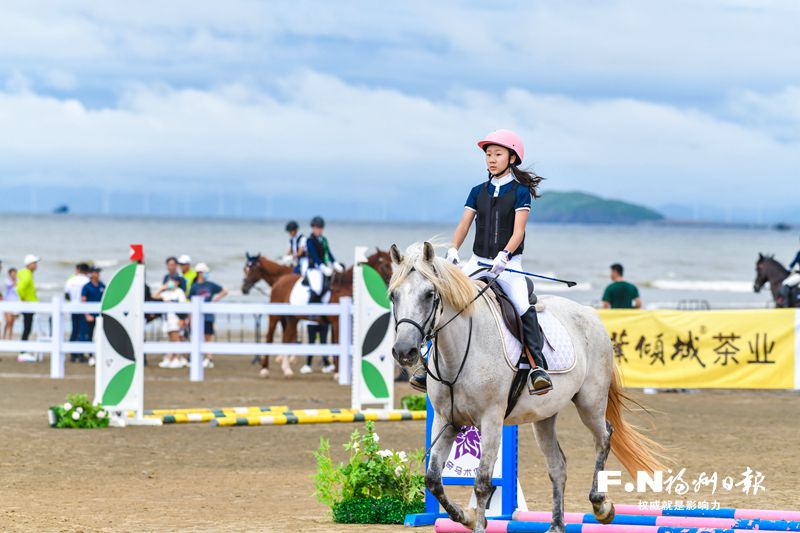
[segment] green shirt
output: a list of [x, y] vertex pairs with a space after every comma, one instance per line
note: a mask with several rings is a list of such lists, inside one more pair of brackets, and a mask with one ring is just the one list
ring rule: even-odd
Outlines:
[[18, 271], [17, 287], [17, 292], [21, 301], [37, 302], [38, 298], [34, 284], [33, 277], [33, 272], [27, 268], [23, 268]]
[[185, 293], [188, 295], [192, 285], [197, 277], [197, 272], [193, 269], [190, 268], [187, 272], [183, 273], [182, 275], [186, 282], [186, 286]]
[[607, 286], [603, 295], [602, 300], [609, 303], [610, 308], [615, 309], [629, 309], [634, 308], [634, 300], [640, 296], [636, 286], [626, 281], [617, 281]]

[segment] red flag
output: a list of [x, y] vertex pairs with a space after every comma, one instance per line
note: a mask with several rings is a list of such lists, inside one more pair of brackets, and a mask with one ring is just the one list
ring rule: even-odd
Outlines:
[[130, 244], [131, 251], [130, 256], [130, 260], [134, 262], [142, 263], [144, 261], [143, 244]]

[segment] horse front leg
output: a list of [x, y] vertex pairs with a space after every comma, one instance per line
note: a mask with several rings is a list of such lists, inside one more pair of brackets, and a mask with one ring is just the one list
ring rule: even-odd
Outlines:
[[[297, 332], [299, 320], [293, 316], [284, 317], [284, 324], [283, 328], [284, 336], [283, 342], [287, 344], [297, 343], [298, 339]], [[291, 367], [292, 356], [286, 355], [281, 356], [281, 367], [283, 372], [286, 377], [291, 377], [294, 373]]]
[[476, 498], [476, 508], [467, 509], [466, 514], [467, 521], [473, 522], [473, 533], [484, 533], [487, 523], [485, 515], [487, 503], [492, 494], [492, 475], [499, 452], [503, 426], [501, 415], [487, 415], [482, 418], [480, 427], [481, 435], [481, 457], [477, 474], [475, 478], [474, 491]]
[[[271, 315], [269, 318], [268, 328], [265, 339], [266, 343], [273, 344], [275, 333], [280, 317], [276, 315]], [[269, 355], [261, 355], [261, 366], [260, 375], [263, 377], [269, 377]]]
[[[469, 528], [473, 528], [474, 522], [467, 523], [465, 514], [462, 509], [445, 494], [442, 479], [443, 469], [451, 450], [457, 432], [451, 424], [442, 433], [431, 449], [429, 462], [425, 477], [425, 483], [427, 488], [431, 493], [436, 498], [452, 520], [462, 524]], [[432, 435], [437, 436], [446, 424], [442, 417], [435, 414], [432, 426]]]
[[538, 444], [544, 455], [552, 485], [552, 510], [551, 523], [547, 533], [565, 533], [564, 518], [564, 493], [567, 475], [566, 458], [558, 442], [556, 432], [556, 415], [533, 424], [534, 433]]

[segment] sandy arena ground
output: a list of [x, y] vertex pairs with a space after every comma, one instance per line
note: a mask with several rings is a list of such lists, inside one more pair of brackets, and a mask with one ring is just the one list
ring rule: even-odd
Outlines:
[[[119, 531], [309, 531], [314, 532], [403, 531], [402, 527], [348, 526], [332, 524], [325, 508], [314, 500], [311, 479], [316, 467], [312, 456], [321, 436], [331, 439], [337, 451], [355, 426], [351, 424], [306, 425], [275, 427], [217, 428], [197, 424], [86, 431], [49, 429], [45, 409], [75, 392], [93, 393], [93, 375], [85, 365], [68, 364], [66, 380], [49, 380], [47, 363], [19, 364], [9, 357], [0, 359], [0, 444], [0, 531], [114, 532]], [[755, 497], [736, 492], [715, 495], [722, 507], [800, 508], [796, 477], [800, 469], [800, 449], [797, 445], [800, 397], [797, 393], [737, 392], [718, 391], [693, 394], [663, 394], [646, 397], [634, 391], [633, 397], [659, 412], [654, 415], [654, 438], [671, 448], [678, 467], [686, 467], [689, 479], [704, 471], [737, 477], [747, 466], [764, 473], [767, 493]], [[219, 360], [203, 383], [189, 383], [187, 370], [146, 369], [146, 408], [288, 404], [293, 408], [347, 407], [351, 392], [322, 374], [263, 380], [247, 358]], [[559, 424], [560, 443], [568, 458], [567, 510], [590, 512], [587, 497], [594, 458], [592, 440], [572, 409], [562, 415]], [[542, 458], [529, 428], [520, 432], [521, 482], [529, 508], [549, 511], [551, 489]], [[407, 450], [424, 446], [424, 422], [378, 423], [382, 445]], [[639, 499], [617, 488], [611, 492], [614, 501], [636, 503]], [[708, 490], [681, 499], [715, 499]], [[673, 500], [677, 497], [648, 495], [646, 499]], [[399, 386], [398, 397], [410, 391], [406, 386]], [[618, 462], [612, 458], [608, 468], [618, 469]]]

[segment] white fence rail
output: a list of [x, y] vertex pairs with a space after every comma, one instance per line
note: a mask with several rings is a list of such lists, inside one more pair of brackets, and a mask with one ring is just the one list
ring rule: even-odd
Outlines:
[[[188, 353], [190, 361], [190, 381], [200, 381], [204, 380], [203, 354], [208, 353], [216, 355], [326, 355], [339, 357], [339, 383], [346, 386], [351, 383], [351, 366], [352, 300], [344, 297], [336, 304], [310, 304], [306, 305], [233, 303], [206, 303], [199, 296], [186, 303], [144, 302], [144, 314], [162, 314], [171, 312], [189, 315], [191, 320], [190, 338], [185, 342], [144, 342], [144, 353]], [[338, 317], [339, 327], [339, 338], [337, 344], [301, 344], [245, 342], [205, 342], [203, 332], [203, 314], [257, 314], [291, 316], [319, 316]], [[63, 378], [65, 374], [65, 353], [95, 353], [95, 342], [69, 342], [64, 340], [64, 324], [69, 321], [69, 315], [79, 313], [100, 313], [100, 303], [66, 303], [59, 297], [55, 297], [49, 302], [12, 302], [0, 301], [0, 312], [45, 314], [51, 316], [51, 333], [49, 339], [25, 340], [0, 340], [0, 352], [50, 352], [50, 378]]]

